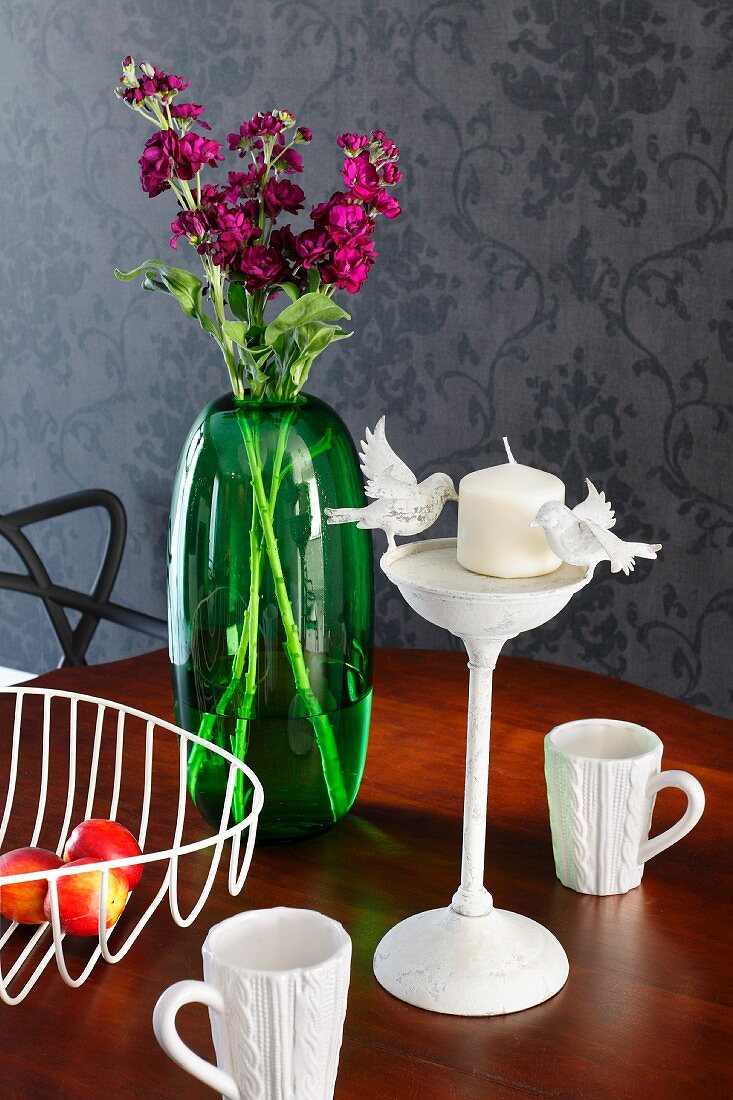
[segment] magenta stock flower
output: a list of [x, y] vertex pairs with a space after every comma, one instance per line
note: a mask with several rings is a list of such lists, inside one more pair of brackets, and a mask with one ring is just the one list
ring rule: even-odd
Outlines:
[[168, 74], [147, 62], [143, 62], [136, 71], [133, 59], [129, 56], [123, 60], [123, 70], [118, 93], [125, 101], [133, 105], [147, 98], [159, 97], [164, 100], [170, 100], [177, 94], [189, 87], [190, 82], [175, 74]]
[[375, 197], [373, 201], [373, 206], [376, 211], [389, 219], [393, 219], [401, 214], [401, 207], [399, 201], [393, 196], [384, 191], [380, 191]]
[[214, 167], [223, 157], [220, 152], [221, 144], [196, 134], [187, 134], [179, 138], [175, 131], [170, 130], [158, 131], [146, 141], [142, 156], [139, 161], [141, 172], [141, 184], [144, 191], [151, 197], [157, 196], [170, 186], [170, 179], [173, 174], [183, 180], [191, 180], [205, 164]]
[[175, 250], [181, 236], [185, 236], [190, 243], [195, 246], [200, 253], [205, 251], [205, 242], [209, 228], [206, 214], [201, 210], [187, 210], [181, 212], [172, 223], [170, 227], [173, 235], [170, 240], [170, 247]]
[[245, 156], [250, 147], [262, 148], [261, 138], [280, 134], [286, 127], [286, 120], [279, 115], [290, 117], [287, 112], [278, 112], [277, 116], [272, 112], [260, 112], [253, 116], [250, 120], [242, 122], [238, 132], [228, 134], [229, 149], [233, 151], [238, 149], [240, 157]]
[[245, 248], [242, 253], [240, 268], [245, 277], [245, 286], [248, 291], [253, 292], [283, 280], [288, 275], [288, 267], [284, 262], [281, 254], [276, 248], [263, 245], [254, 245]]
[[217, 167], [217, 162], [224, 159], [221, 144], [211, 139], [205, 138], [195, 133], [189, 133], [180, 138], [179, 147], [179, 154], [176, 160], [176, 173], [181, 180], [191, 180], [204, 165], [211, 167]]
[[400, 151], [399, 147], [388, 139], [381, 140], [381, 147], [383, 156], [392, 159], [396, 159], [399, 155]]
[[146, 141], [142, 155], [139, 161], [141, 185], [144, 191], [151, 197], [156, 197], [170, 186], [169, 181], [180, 157], [180, 142], [176, 133], [170, 130], [156, 132]]
[[342, 148], [350, 155], [356, 155], [368, 146], [370, 138], [366, 135], [361, 135], [351, 132], [339, 135], [336, 140], [338, 146]]
[[204, 107], [198, 104], [192, 103], [171, 104], [170, 111], [171, 117], [183, 121], [188, 121], [192, 123], [196, 123], [206, 130], [211, 130], [210, 125], [201, 117], [204, 112]]
[[317, 224], [327, 221], [329, 213], [335, 204], [346, 197], [344, 192], [338, 191], [333, 193], [328, 200], [313, 207], [311, 211], [311, 219]]
[[212, 260], [218, 266], [229, 269], [237, 266], [241, 262], [240, 253], [249, 241], [257, 239], [261, 234], [260, 228], [251, 222], [245, 211], [240, 208], [229, 208], [221, 204], [212, 211], [212, 221], [217, 234], [211, 249]]
[[302, 155], [293, 148], [285, 148], [281, 145], [275, 147], [275, 156], [273, 160], [273, 166], [276, 171], [291, 174], [299, 173], [303, 171], [303, 160]]
[[388, 162], [381, 167], [381, 176], [384, 183], [388, 185], [393, 185], [400, 182], [402, 178], [402, 173], [398, 166], [393, 162]]
[[314, 265], [325, 259], [334, 246], [333, 239], [325, 229], [317, 227], [300, 233], [295, 239], [295, 250], [304, 269], [309, 269]]
[[296, 239], [293, 233], [291, 225], [287, 224], [278, 229], [273, 230], [270, 237], [270, 245], [275, 248], [286, 258], [292, 258], [296, 256]]
[[312, 140], [312, 130], [307, 127], [299, 127], [296, 131], [296, 141], [307, 143]]
[[357, 157], [347, 158], [344, 162], [342, 175], [353, 196], [368, 203], [373, 199], [379, 190], [380, 184], [379, 174], [366, 153], [360, 153]]
[[334, 283], [340, 289], [344, 289], [349, 293], [353, 294], [358, 292], [368, 276], [369, 268], [376, 257], [372, 242], [368, 241], [369, 249], [346, 245], [336, 249], [331, 261], [320, 268], [321, 276], [325, 283]]
[[245, 172], [229, 172], [227, 176], [228, 186], [224, 192], [224, 196], [228, 202], [236, 202], [241, 196], [252, 197], [256, 194], [263, 175], [263, 170], [253, 165]]
[[273, 222], [284, 211], [291, 214], [297, 213], [303, 206], [305, 195], [301, 188], [287, 180], [277, 180], [271, 177], [264, 187], [262, 193], [267, 215]]
[[364, 207], [359, 203], [344, 201], [333, 205], [328, 213], [327, 222], [329, 231], [335, 242], [339, 244], [345, 243], [370, 231], [372, 224]]

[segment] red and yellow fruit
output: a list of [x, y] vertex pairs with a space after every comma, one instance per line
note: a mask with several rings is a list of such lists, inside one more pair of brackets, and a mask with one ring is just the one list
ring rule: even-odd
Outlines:
[[[80, 868], [78, 873], [57, 878], [60, 925], [63, 932], [79, 936], [95, 936], [98, 932], [99, 913], [102, 879], [101, 870], [83, 871], [83, 867], [98, 861], [93, 858], [86, 857], [70, 861], [67, 865]], [[110, 869], [108, 873], [108, 884], [105, 917], [106, 927], [111, 929], [124, 909], [129, 895], [127, 881], [120, 870]], [[45, 898], [43, 909], [45, 920], [51, 921], [51, 893], [50, 888]]]
[[[0, 913], [9, 920], [24, 924], [43, 924], [47, 918], [44, 914], [44, 904], [48, 889], [48, 882], [45, 877], [26, 882], [4, 885], [0, 884]], [[55, 869], [64, 865], [62, 860], [52, 852], [45, 849], [33, 847], [25, 847], [8, 852], [0, 857], [0, 877], [27, 873], [33, 871], [46, 871]]]
[[[111, 860], [143, 854], [133, 834], [118, 822], [105, 819], [87, 819], [77, 826], [70, 835], [64, 851], [64, 859], [68, 862], [87, 857], [97, 860]], [[124, 878], [130, 891], [137, 887], [143, 872], [142, 864], [134, 864], [127, 867], [116, 868], [114, 872]]]

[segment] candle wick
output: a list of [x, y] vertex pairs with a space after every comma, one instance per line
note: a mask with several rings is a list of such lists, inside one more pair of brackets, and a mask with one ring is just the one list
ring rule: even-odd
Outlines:
[[511, 463], [516, 464], [516, 461], [513, 455], [508, 441], [508, 437], [504, 436], [506, 437], [502, 437], [507, 456], [508, 462]]

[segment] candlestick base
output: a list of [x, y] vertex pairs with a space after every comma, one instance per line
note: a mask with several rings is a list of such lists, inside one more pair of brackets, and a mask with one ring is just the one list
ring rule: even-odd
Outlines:
[[489, 760], [492, 673], [503, 642], [550, 620], [591, 580], [592, 570], [564, 564], [544, 576], [507, 580], [470, 573], [457, 562], [455, 539], [439, 539], [404, 545], [390, 550], [381, 558], [381, 568], [396, 585], [409, 605], [427, 620], [461, 637], [468, 651], [470, 672], [461, 882], [450, 907], [421, 913], [400, 923], [383, 938], [374, 956], [374, 972], [378, 981], [393, 995], [423, 1009], [457, 1015], [486, 1016], [518, 1011], [537, 1005], [557, 993], [568, 977], [568, 959], [553, 933], [529, 918], [494, 907], [483, 882]]
[[409, 1004], [436, 1012], [466, 1016], [487, 1016], [515, 1012], [537, 1005], [556, 994], [565, 985], [569, 970], [568, 957], [557, 939], [544, 927], [531, 919], [506, 910], [494, 909], [487, 915], [478, 917], [462, 916], [449, 907], [427, 911], [408, 918], [391, 929], [380, 942], [374, 957], [374, 973], [380, 984], [390, 993]]

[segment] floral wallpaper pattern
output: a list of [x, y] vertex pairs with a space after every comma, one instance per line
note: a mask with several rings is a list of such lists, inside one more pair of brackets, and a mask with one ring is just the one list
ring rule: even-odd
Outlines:
[[[84, 0], [5, 0], [0, 12], [3, 103], [0, 163], [13, 216], [6, 217], [0, 276], [0, 510], [93, 484], [118, 491], [129, 511], [130, 537], [116, 598], [163, 614], [166, 522], [173, 469], [188, 426], [199, 408], [226, 386], [224, 370], [205, 337], [170, 303], [115, 283], [111, 271], [165, 252], [171, 210], [165, 197], [150, 201], [136, 184], [141, 133], [111, 96], [121, 57], [132, 51], [192, 78], [192, 95], [223, 134], [260, 106], [285, 105], [317, 133], [305, 167], [311, 195], [336, 187], [339, 159], [332, 140], [341, 130], [383, 126], [402, 147], [404, 216], [380, 241], [381, 260], [362, 294], [352, 302], [357, 337], [325, 355], [309, 387], [337, 407], [357, 437], [386, 410], [392, 445], [421, 474], [443, 468], [455, 476], [501, 459], [500, 438], [509, 435], [517, 458], [561, 474], [575, 504], [587, 475], [609, 493], [624, 537], [662, 540], [663, 555], [624, 580], [600, 575], [555, 622], [514, 642], [512, 651], [624, 677], [718, 712], [731, 713], [733, 486], [733, 224], [728, 196], [733, 92], [733, 8], [720, 0], [511, 0], [176, 0]], [[0, 663], [46, 668], [58, 659], [40, 607], [21, 597], [1, 596]], [[54, 575], [89, 584], [103, 534], [99, 517], [39, 530], [38, 539]], [[384, 645], [449, 646], [458, 643], [416, 618], [382, 577], [378, 577], [378, 641]], [[101, 627], [89, 656], [98, 661], [140, 650], [147, 640]], [[447, 533], [455, 522], [454, 510], [435, 532]]]

